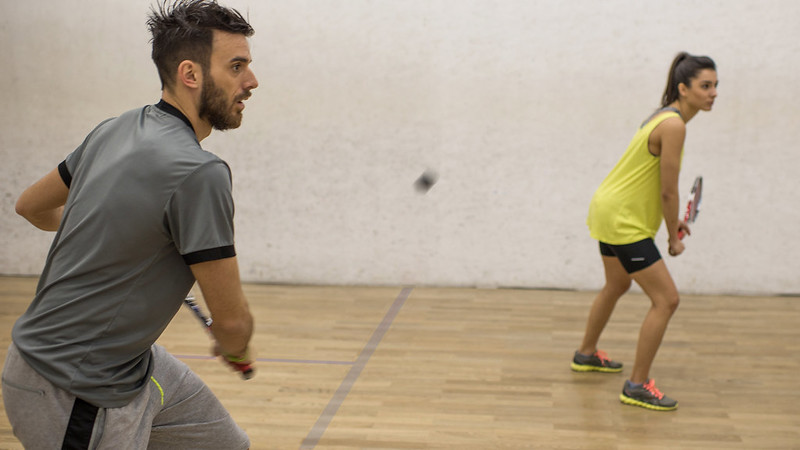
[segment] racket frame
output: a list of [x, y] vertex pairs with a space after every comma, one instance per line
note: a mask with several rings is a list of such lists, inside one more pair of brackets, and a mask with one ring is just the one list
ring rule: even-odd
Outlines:
[[[697, 176], [694, 181], [688, 198], [686, 210], [684, 217], [684, 222], [688, 224], [694, 223], [699, 212], [699, 208], [702, 198], [703, 176]], [[679, 239], [683, 239], [685, 237], [685, 233], [681, 230], [678, 235]]]
[[[197, 303], [195, 297], [190, 293], [184, 300], [184, 304], [193, 312], [195, 316], [203, 325], [208, 334], [213, 338], [213, 334], [211, 331], [211, 326], [213, 323], [213, 319], [205, 314]], [[255, 375], [254, 370], [250, 364], [238, 363], [225, 358], [230, 365], [240, 372], [241, 377], [246, 380], [250, 379]]]

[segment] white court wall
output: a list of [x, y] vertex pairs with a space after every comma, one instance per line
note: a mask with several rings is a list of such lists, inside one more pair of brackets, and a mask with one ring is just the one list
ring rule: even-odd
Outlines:
[[[684, 255], [666, 260], [682, 292], [697, 293], [800, 293], [798, 169], [800, 165], [800, 84], [800, 1], [729, 0], [650, 2], [635, 0], [403, 0], [233, 0], [224, 2], [247, 13], [257, 32], [251, 41], [256, 73], [261, 84], [249, 102], [241, 129], [213, 135], [202, 144], [228, 161], [233, 168], [238, 252], [245, 281], [277, 283], [427, 285], [599, 289], [603, 277], [595, 242], [589, 238], [584, 219], [592, 192], [620, 156], [638, 125], [658, 105], [672, 57], [681, 50], [712, 56], [718, 64], [720, 87], [713, 113], [701, 113], [689, 123], [680, 191], [686, 194], [696, 173], [705, 176], [704, 207]], [[0, 151], [2, 156], [0, 198], [0, 274], [38, 274], [53, 235], [35, 230], [14, 214], [14, 202], [21, 191], [63, 159], [100, 120], [157, 100], [160, 94], [145, 25], [150, 0], [0, 0]], [[440, 180], [427, 195], [419, 195], [411, 185], [426, 167], [437, 170]], [[656, 241], [666, 255], [664, 228]]]

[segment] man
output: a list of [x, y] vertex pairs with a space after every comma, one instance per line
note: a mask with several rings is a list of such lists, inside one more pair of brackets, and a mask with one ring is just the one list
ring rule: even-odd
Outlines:
[[251, 57], [247, 38], [255, 32], [239, 12], [220, 6], [213, 0], [181, 0], [152, 9], [148, 23], [152, 35], [153, 55], [163, 85], [160, 103], [124, 113], [97, 126], [79, 147], [50, 173], [23, 192], [17, 203], [17, 212], [39, 228], [56, 232], [33, 302], [15, 324], [3, 375], [3, 399], [14, 432], [26, 448], [143, 448], [248, 449], [249, 440], [206, 386], [189, 368], [154, 343], [177, 312], [194, 282], [198, 282], [214, 321], [215, 352], [231, 365], [251, 364], [248, 347], [254, 325], [240, 282], [233, 236], [233, 207], [230, 169], [221, 159], [203, 150], [199, 142], [215, 130], [239, 127], [245, 100], [259, 84], [250, 68]]

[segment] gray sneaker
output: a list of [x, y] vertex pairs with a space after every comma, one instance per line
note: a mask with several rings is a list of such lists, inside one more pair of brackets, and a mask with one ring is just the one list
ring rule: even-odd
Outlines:
[[649, 380], [640, 387], [633, 387], [628, 379], [625, 383], [624, 387], [620, 397], [620, 401], [625, 404], [637, 406], [652, 410], [661, 411], [669, 411], [677, 409], [678, 402], [666, 396], [655, 387], [655, 380]]
[[571, 366], [571, 370], [578, 372], [589, 372], [593, 371], [609, 373], [617, 373], [622, 371], [623, 364], [609, 359], [608, 358], [606, 353], [599, 350], [589, 357], [576, 351]]

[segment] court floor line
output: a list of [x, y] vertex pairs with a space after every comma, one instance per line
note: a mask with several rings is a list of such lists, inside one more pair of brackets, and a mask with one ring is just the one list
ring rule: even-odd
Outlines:
[[[325, 360], [294, 359], [276, 358], [256, 358], [255, 362], [284, 363], [307, 364], [339, 365], [352, 365], [356, 363], [349, 361]], [[206, 355], [195, 355], [175, 354], [173, 356], [179, 359], [190, 360], [216, 360], [217, 357]]]
[[300, 450], [311, 450], [316, 446], [333, 418], [349, 393], [367, 363], [386, 333], [412, 291], [413, 287], [406, 287], [401, 291], [361, 352], [337, 390], [300, 446]]

